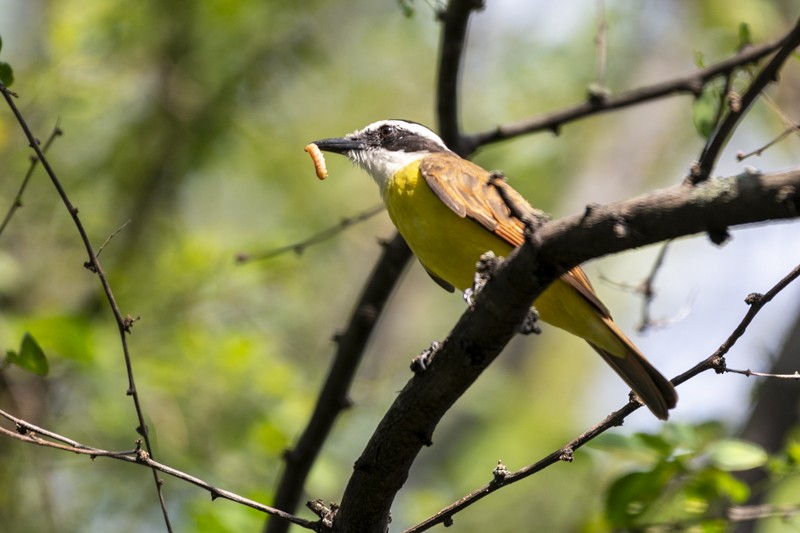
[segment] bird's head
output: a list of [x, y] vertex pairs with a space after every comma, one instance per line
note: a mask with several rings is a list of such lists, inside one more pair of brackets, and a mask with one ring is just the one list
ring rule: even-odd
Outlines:
[[369, 173], [382, 190], [390, 178], [400, 169], [421, 158], [433, 153], [450, 151], [439, 136], [423, 125], [405, 120], [383, 120], [370, 124], [362, 129], [340, 138], [323, 139], [313, 142], [322, 150], [344, 155]]

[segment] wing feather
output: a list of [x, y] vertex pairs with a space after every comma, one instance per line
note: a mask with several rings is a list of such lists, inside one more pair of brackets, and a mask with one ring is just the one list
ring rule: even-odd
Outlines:
[[[502, 187], [506, 195], [520, 207], [534, 211], [524, 197], [504, 182], [499, 182], [494, 186], [489, 184], [491, 173], [471, 162], [451, 153], [437, 153], [423, 159], [420, 165], [420, 172], [437, 197], [459, 216], [472, 219], [514, 247], [520, 246], [524, 241], [524, 222], [513, 216], [496, 187]], [[580, 267], [576, 267], [563, 275], [562, 279], [580, 293], [603, 317], [610, 317], [609, 311], [596, 295], [588, 278]]]

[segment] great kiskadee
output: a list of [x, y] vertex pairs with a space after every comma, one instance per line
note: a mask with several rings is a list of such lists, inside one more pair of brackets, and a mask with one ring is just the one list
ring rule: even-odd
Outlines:
[[[491, 251], [498, 256], [506, 256], [524, 241], [524, 224], [512, 214], [495, 187], [489, 186], [490, 172], [459, 156], [449, 149], [437, 135], [421, 124], [400, 120], [382, 120], [341, 138], [324, 139], [314, 142], [320, 149], [344, 155], [368, 172], [378, 185], [391, 220], [430, 276], [441, 286], [451, 291], [471, 287], [477, 262], [484, 252]], [[575, 267], [552, 283], [533, 303], [541, 320], [585, 339], [622, 378], [658, 419], [668, 419], [668, 410], [676, 405], [677, 395], [671, 383], [655, 369], [613, 321], [608, 310], [595, 293], [587, 277], [580, 267]], [[530, 207], [521, 195], [505, 184], [507, 191], [517, 203]]]

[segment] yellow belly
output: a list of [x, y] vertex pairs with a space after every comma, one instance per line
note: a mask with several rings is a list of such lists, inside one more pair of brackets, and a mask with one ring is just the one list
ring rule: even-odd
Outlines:
[[[416, 256], [427, 270], [462, 291], [472, 286], [476, 264], [483, 253], [490, 251], [505, 258], [512, 250], [512, 246], [473, 220], [460, 217], [438, 199], [419, 172], [418, 163], [407, 167], [393, 177], [383, 191], [384, 201], [391, 219]], [[559, 278], [549, 286], [536, 300], [534, 304], [542, 320], [617, 353], [623, 348], [620, 341], [610, 333], [592, 306], [574, 289]]]

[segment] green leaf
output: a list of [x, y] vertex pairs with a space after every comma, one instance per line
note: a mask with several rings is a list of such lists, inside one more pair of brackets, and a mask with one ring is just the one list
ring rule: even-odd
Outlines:
[[8, 358], [9, 362], [26, 370], [40, 376], [46, 376], [49, 370], [49, 365], [46, 357], [42, 349], [33, 337], [27, 332], [23, 337], [19, 353], [11, 351], [8, 352]]
[[717, 468], [724, 471], [737, 471], [746, 470], [759, 467], [765, 465], [768, 459], [768, 455], [762, 447], [746, 441], [735, 439], [725, 439], [712, 444], [707, 451], [711, 464]]
[[662, 436], [643, 433], [638, 433], [634, 436], [639, 440], [649, 449], [655, 452], [659, 455], [665, 458], [670, 456], [673, 453], [674, 449], [670, 442]]
[[409, 18], [413, 17], [415, 13], [415, 9], [413, 5], [413, 0], [396, 0], [402, 12], [405, 17]]
[[715, 123], [720, 103], [720, 88], [715, 84], [709, 84], [704, 89], [702, 93], [693, 103], [693, 121], [697, 132], [705, 139], [709, 138], [715, 127]]
[[752, 36], [750, 28], [748, 24], [742, 21], [739, 26], [739, 38], [738, 49], [740, 50], [744, 48], [753, 44]]
[[702, 52], [702, 51], [697, 50], [699, 51], [695, 51], [695, 65], [699, 68], [703, 68], [705, 67], [704, 56]]
[[0, 61], [0, 82], [7, 87], [9, 87], [13, 84], [14, 80], [13, 71], [12, 67], [7, 63]]
[[607, 493], [605, 509], [607, 520], [615, 527], [622, 527], [631, 526], [655, 504], [667, 485], [678, 475], [679, 467], [673, 463], [660, 463], [657, 467], [648, 472], [636, 472], [625, 475], [617, 479], [609, 488]]

